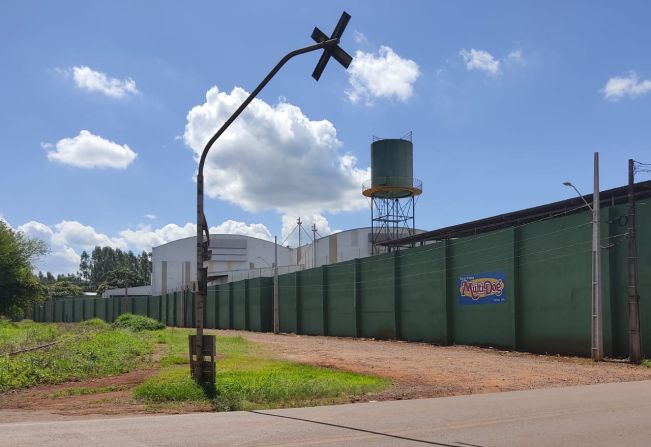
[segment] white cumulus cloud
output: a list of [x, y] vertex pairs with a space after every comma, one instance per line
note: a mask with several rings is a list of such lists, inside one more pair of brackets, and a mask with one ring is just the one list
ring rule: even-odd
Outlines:
[[[188, 222], [184, 225], [170, 224], [157, 228], [153, 228], [149, 225], [142, 225], [136, 229], [128, 229], [121, 231], [116, 235], [110, 235], [99, 232], [92, 226], [83, 224], [77, 221], [65, 220], [51, 226], [35, 221], [31, 221], [19, 226], [17, 230], [47, 242], [51, 252], [43, 258], [37, 265], [38, 269], [51, 272], [55, 275], [61, 273], [74, 273], [79, 269], [80, 255], [83, 250], [90, 253], [95, 246], [109, 246], [123, 250], [132, 250], [136, 252], [151, 251], [152, 247], [161, 245], [171, 241], [196, 235], [196, 225]], [[211, 234], [233, 234], [244, 235], [272, 241], [273, 237], [266, 226], [259, 223], [250, 224], [229, 220], [210, 228]]]
[[93, 92], [99, 92], [108, 96], [116, 98], [120, 98], [124, 97], [128, 94], [137, 94], [138, 92], [135, 81], [131, 78], [119, 79], [109, 77], [104, 73], [94, 70], [87, 66], [76, 66], [71, 69], [63, 72], [71, 74], [76, 86], [81, 89]]
[[469, 49], [471, 50], [462, 49], [459, 53], [463, 59], [468, 70], [473, 70], [482, 71], [492, 76], [497, 76], [500, 72], [500, 68], [501, 62], [488, 52], [484, 50]]
[[52, 145], [48, 143], [42, 143], [41, 146], [48, 151], [47, 153], [48, 159], [77, 167], [86, 168], [107, 168], [126, 169], [136, 158], [137, 154], [126, 145], [121, 145], [93, 134], [86, 130], [81, 130], [79, 135], [71, 138], [64, 138], [58, 141], [51, 151]]
[[[366, 203], [361, 194], [361, 183], [370, 177], [370, 169], [359, 169], [354, 155], [338, 152], [341, 146], [332, 123], [326, 120], [311, 120], [297, 107], [284, 101], [272, 106], [256, 98], [232, 126], [217, 141], [208, 155], [204, 170], [205, 191], [208, 196], [233, 203], [248, 211], [275, 210], [282, 214], [296, 215], [355, 210], [365, 207]], [[187, 116], [184, 141], [193, 151], [197, 160], [203, 150], [205, 143], [247, 96], [247, 92], [237, 86], [229, 94], [214, 87], [206, 93], [206, 102], [191, 109]]]
[[420, 75], [419, 65], [413, 60], [402, 58], [387, 46], [382, 46], [377, 54], [357, 51], [355, 56], [348, 70], [350, 87], [346, 94], [352, 103], [363, 101], [369, 104], [376, 98], [392, 98], [404, 102], [413, 95], [413, 85]]
[[119, 248], [123, 250], [127, 248], [127, 244], [119, 238], [112, 238], [105, 234], [97, 232], [92, 226], [84, 225], [77, 221], [69, 221], [65, 220], [55, 225], [55, 231], [52, 237], [52, 242], [58, 245], [73, 246], [85, 249], [91, 249], [97, 246], [110, 246], [114, 248]]
[[[301, 245], [304, 245], [310, 241], [313, 236], [312, 226], [315, 225], [318, 233], [317, 238], [329, 235], [337, 231], [331, 229], [329, 222], [325, 217], [319, 214], [306, 214], [300, 216], [303, 229], [301, 232]], [[298, 234], [299, 230], [297, 226], [297, 219], [299, 216], [287, 215], [282, 215], [282, 239], [278, 242], [285, 241], [284, 245], [297, 246], [299, 241]]]
[[613, 77], [608, 80], [606, 85], [602, 90], [605, 99], [607, 99], [615, 101], [627, 96], [633, 98], [649, 93], [651, 90], [651, 80], [649, 79], [640, 80], [638, 76], [634, 71], [630, 71], [627, 77]]

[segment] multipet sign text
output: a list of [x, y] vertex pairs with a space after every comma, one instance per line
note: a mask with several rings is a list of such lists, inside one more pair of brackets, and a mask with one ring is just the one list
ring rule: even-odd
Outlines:
[[502, 303], [506, 301], [506, 296], [505, 292], [506, 284], [506, 279], [503, 272], [492, 272], [473, 275], [461, 276], [458, 282], [458, 294], [459, 304], [463, 305], [482, 304], [491, 304]]

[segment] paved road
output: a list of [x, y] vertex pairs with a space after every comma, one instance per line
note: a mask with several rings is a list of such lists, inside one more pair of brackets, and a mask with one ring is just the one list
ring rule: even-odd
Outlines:
[[119, 447], [144, 446], [305, 446], [413, 446], [424, 445], [468, 447], [509, 446], [651, 446], [651, 381], [645, 381], [478, 395], [404, 401], [367, 403], [311, 408], [250, 412], [219, 413], [24, 423], [0, 424], [0, 446], [64, 446]]

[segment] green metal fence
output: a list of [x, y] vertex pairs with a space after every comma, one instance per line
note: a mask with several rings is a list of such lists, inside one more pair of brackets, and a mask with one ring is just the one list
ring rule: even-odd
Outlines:
[[[590, 355], [591, 323], [591, 221], [587, 212], [548, 219], [469, 237], [448, 240], [421, 247], [297, 272], [279, 276], [279, 322], [281, 331], [303, 334], [397, 339], [445, 344], [466, 344], [492, 346], [535, 352]], [[96, 316], [110, 322], [124, 312], [150, 316], [170, 326], [191, 327], [194, 322], [194, 293], [176, 292], [162, 296], [58, 299], [33, 308], [33, 318], [39, 321], [76, 322]], [[626, 205], [603, 208], [602, 213], [602, 253], [604, 348], [608, 356], [622, 357], [628, 356], [628, 318], [626, 229], [618, 217], [626, 215]], [[259, 331], [272, 331], [273, 278], [257, 278], [209, 287], [205, 309], [205, 327]], [[643, 353], [651, 358], [651, 201], [638, 202], [638, 267]]]

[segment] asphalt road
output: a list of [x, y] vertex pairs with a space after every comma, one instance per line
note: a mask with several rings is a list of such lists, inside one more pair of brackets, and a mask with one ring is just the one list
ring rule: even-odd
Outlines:
[[365, 403], [322, 407], [266, 411], [135, 417], [106, 419], [0, 424], [0, 446], [67, 446], [101, 447], [118, 446], [274, 446], [413, 446], [424, 445], [467, 447], [510, 446], [651, 446], [651, 381], [644, 381], [477, 395], [403, 401]]

